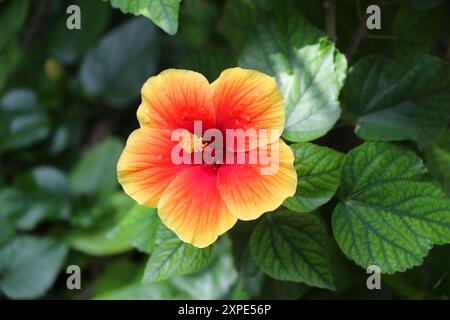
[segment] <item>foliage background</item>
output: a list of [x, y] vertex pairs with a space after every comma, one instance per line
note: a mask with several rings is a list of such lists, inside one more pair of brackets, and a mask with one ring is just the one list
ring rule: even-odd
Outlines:
[[[366, 1], [254, 0], [104, 0], [0, 0], [0, 299], [35, 298], [79, 299], [219, 299], [223, 298], [304, 299], [324, 298], [441, 299], [450, 297], [450, 140], [448, 124], [450, 110], [450, 2], [442, 0], [407, 0], [375, 1], [382, 9], [382, 30], [368, 31], [364, 29]], [[239, 65], [257, 69], [275, 75], [286, 99], [287, 121], [284, 138], [294, 143], [300, 191], [277, 212], [256, 221], [240, 223], [213, 247], [201, 251], [181, 243], [158, 220], [155, 210], [139, 207], [121, 191], [116, 178], [116, 163], [129, 133], [138, 126], [135, 114], [141, 85], [146, 78], [170, 67], [194, 69], [213, 81], [224, 68]], [[366, 267], [375, 262], [383, 268], [382, 291], [366, 289]], [[82, 268], [82, 290], [67, 290], [65, 268], [74, 263]], [[66, 7], [72, 3], [81, 6], [82, 30], [66, 29]]]

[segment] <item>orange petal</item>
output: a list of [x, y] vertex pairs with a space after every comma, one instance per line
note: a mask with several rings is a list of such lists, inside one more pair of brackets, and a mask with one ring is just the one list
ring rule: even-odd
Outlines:
[[137, 112], [137, 116], [141, 127], [147, 127], [172, 130], [180, 128], [186, 129], [193, 133], [193, 127], [194, 121], [202, 121], [202, 125], [204, 129], [213, 128], [215, 123], [214, 116], [214, 111], [211, 100], [211, 88], [206, 78], [199, 73], [193, 71], [174, 69], [168, 69], [155, 76], [149, 78], [143, 86], [141, 90], [142, 100]]
[[[233, 215], [242, 220], [251, 220], [256, 219], [266, 212], [274, 210], [279, 207], [286, 198], [294, 195], [297, 185], [297, 175], [293, 164], [294, 160], [294, 156], [292, 150], [279, 138], [279, 152], [276, 152], [276, 142], [271, 145], [260, 148], [258, 152], [267, 152], [272, 161], [265, 165], [260, 162], [257, 164], [223, 164], [218, 171], [218, 184], [219, 192]], [[273, 163], [273, 171], [265, 172], [265, 175], [261, 174], [263, 168], [268, 170]], [[275, 164], [278, 160], [278, 166]]]
[[169, 228], [177, 234], [180, 239], [195, 246], [200, 248], [208, 246], [216, 240], [218, 236], [222, 234], [231, 228], [235, 224], [237, 220], [229, 211], [221, 198], [217, 189], [217, 170], [209, 167], [201, 166], [196, 166], [187, 169], [180, 173], [170, 184], [164, 192], [158, 204], [158, 212], [161, 219], [165, 224]]
[[156, 207], [159, 199], [169, 183], [173, 180], [175, 176], [189, 166], [184, 164], [176, 165], [172, 163], [171, 156], [172, 148], [179, 142], [171, 140], [171, 131], [148, 128], [141, 128], [134, 131], [129, 137], [125, 148], [118, 162], [117, 169], [118, 179], [125, 192], [140, 204], [150, 207]]
[[[257, 71], [238, 68], [233, 68], [223, 71], [217, 80], [211, 84], [213, 91], [213, 101], [216, 117], [217, 127], [221, 129], [225, 132], [224, 129], [254, 129], [258, 130], [263, 129], [269, 130], [276, 129], [278, 134], [272, 135], [269, 143], [276, 141], [280, 136], [283, 130], [285, 118], [284, 111], [284, 102], [282, 94], [277, 86], [274, 78]], [[252, 149], [252, 143], [250, 138], [250, 142], [245, 145], [245, 150]], [[267, 143], [258, 143], [253, 145], [260, 146]], [[244, 151], [241, 147], [236, 151]]]

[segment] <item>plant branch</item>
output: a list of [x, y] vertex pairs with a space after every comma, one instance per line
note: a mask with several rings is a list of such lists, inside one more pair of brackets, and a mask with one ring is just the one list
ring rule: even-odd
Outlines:
[[41, 27], [49, 2], [48, 0], [43, 0], [40, 4], [35, 13], [33, 17], [32, 23], [30, 28], [26, 34], [25, 36], [24, 45], [24, 49], [26, 53], [31, 46], [31, 45], [35, 36], [39, 31]]
[[336, 1], [334, 0], [325, 0], [323, 5], [325, 9], [326, 17], [326, 30], [328, 35], [331, 40], [335, 42], [337, 41], [336, 24]]

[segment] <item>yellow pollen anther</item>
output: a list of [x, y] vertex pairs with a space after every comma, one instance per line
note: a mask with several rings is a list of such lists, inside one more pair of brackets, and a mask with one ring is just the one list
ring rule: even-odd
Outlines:
[[203, 142], [203, 138], [199, 138], [197, 135], [189, 133], [184, 133], [179, 139], [179, 143], [178, 143], [183, 149], [185, 151], [190, 153], [195, 152], [199, 152], [203, 151], [207, 144]]

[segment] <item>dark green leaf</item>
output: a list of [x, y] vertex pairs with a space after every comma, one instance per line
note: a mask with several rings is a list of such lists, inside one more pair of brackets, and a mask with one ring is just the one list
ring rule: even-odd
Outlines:
[[0, 191], [0, 246], [14, 235], [15, 231], [15, 222], [20, 215], [25, 209], [25, 205], [24, 201], [23, 196], [20, 192], [15, 189], [11, 188], [2, 188]]
[[416, 10], [409, 5], [403, 3], [400, 7], [396, 15], [394, 23], [394, 33], [396, 37], [396, 41], [395, 56], [403, 60], [412, 59], [416, 53], [429, 51], [434, 43], [435, 43], [442, 24], [443, 8], [439, 6], [431, 10], [425, 11], [420, 11]]
[[67, 177], [63, 172], [55, 168], [47, 166], [35, 167], [31, 171], [20, 176], [14, 181], [14, 186], [20, 193], [22, 207], [20, 211], [20, 216], [17, 218], [16, 225], [19, 229], [27, 230], [32, 229], [40, 222], [45, 219], [59, 220], [68, 218], [70, 213], [69, 192], [69, 185]]
[[222, 15], [220, 23], [220, 28], [231, 45], [238, 51], [239, 51], [246, 45], [247, 41], [252, 35], [252, 29], [256, 24], [258, 15], [262, 14], [265, 10], [269, 10], [274, 2], [270, 0], [228, 0], [225, 5], [224, 12]]
[[351, 151], [344, 162], [341, 175], [341, 195], [343, 199], [335, 209], [332, 220], [333, 230], [337, 243], [348, 257], [364, 268], [370, 265], [378, 265], [385, 274], [404, 270], [420, 264], [433, 244], [444, 244], [450, 242], [450, 200], [436, 184], [420, 180], [425, 170], [423, 163], [412, 151], [389, 143], [366, 143]]
[[202, 50], [208, 39], [214, 31], [217, 20], [220, 14], [218, 6], [217, 8], [218, 3], [206, 0], [184, 0], [182, 9], [180, 13], [180, 19], [182, 26], [179, 35], [187, 39], [191, 45]]
[[418, 10], [427, 10], [432, 9], [436, 7], [445, 1], [446, 0], [409, 0], [409, 3]]
[[144, 82], [155, 70], [155, 61], [157, 53], [157, 35], [154, 26], [144, 18], [133, 18], [112, 30], [101, 39], [97, 46], [90, 50], [85, 57], [81, 65], [80, 78], [82, 84], [86, 91], [93, 95], [100, 96], [108, 103], [115, 107], [123, 107], [134, 101], [138, 97], [140, 89]]
[[14, 1], [10, 1], [8, 6], [6, 8], [0, 15], [0, 50], [5, 47], [7, 43], [12, 41], [22, 26], [27, 16], [31, 1], [29, 0], [16, 0]]
[[410, 66], [402, 65], [381, 56], [373, 56], [363, 59], [355, 64], [351, 69], [343, 90], [344, 101], [352, 114], [357, 117], [356, 134], [360, 137], [367, 140], [415, 140], [422, 146], [431, 143], [446, 125], [450, 114], [450, 65], [430, 56], [419, 55]]
[[141, 15], [148, 18], [170, 35], [174, 35], [177, 31], [178, 27], [178, 18], [179, 4], [181, 0], [109, 0], [114, 8], [118, 8], [125, 13], [131, 13], [135, 15]]
[[70, 180], [71, 190], [76, 194], [107, 194], [117, 187], [117, 180], [116, 167], [118, 159], [124, 147], [123, 143], [119, 140], [115, 138], [110, 138], [95, 146], [83, 155], [81, 159], [72, 170], [70, 174]]
[[7, 44], [2, 48], [0, 46], [0, 65], [2, 65], [2, 68], [0, 68], [0, 93], [4, 86], [5, 86], [6, 82], [9, 77], [13, 72], [18, 64], [20, 60], [21, 55], [19, 46], [17, 41], [12, 41]]
[[327, 246], [327, 235], [325, 226], [319, 218], [311, 214], [297, 214], [287, 210], [280, 212], [271, 214], [261, 221], [255, 229], [251, 237], [250, 244], [250, 252], [256, 263], [262, 270], [270, 276], [278, 280], [283, 280], [299, 282], [303, 282], [309, 285], [329, 289], [334, 289], [333, 279], [331, 273], [329, 256]]
[[283, 205], [294, 211], [301, 212], [310, 212], [327, 202], [331, 199], [339, 185], [340, 179], [341, 166], [344, 159], [343, 154], [326, 147], [322, 147], [307, 143], [298, 143], [290, 146], [294, 150], [295, 160], [294, 164], [298, 178], [298, 184], [296, 194], [292, 197], [286, 199]]
[[75, 3], [80, 7], [81, 13], [81, 29], [69, 30], [66, 25], [67, 19], [67, 15], [63, 15], [58, 21], [52, 32], [49, 51], [52, 56], [65, 64], [72, 63], [79, 59], [96, 40], [107, 26], [109, 20], [111, 8], [108, 4], [100, 1], [84, 0], [79, 0]]
[[32, 90], [26, 89], [17, 89], [7, 93], [0, 101], [0, 150], [13, 150], [29, 146], [46, 138], [50, 132], [50, 126], [49, 119], [44, 109], [37, 103], [35, 94]]

